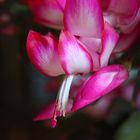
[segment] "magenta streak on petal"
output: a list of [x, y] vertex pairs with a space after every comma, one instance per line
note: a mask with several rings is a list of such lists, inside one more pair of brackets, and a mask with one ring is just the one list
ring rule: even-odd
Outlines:
[[99, 0], [67, 0], [64, 14], [64, 29], [68, 30], [70, 32], [75, 35], [79, 36], [92, 37], [96, 37], [100, 39], [103, 28], [103, 17], [101, 8], [99, 2]]
[[78, 92], [75, 100], [73, 106], [72, 111], [75, 111], [87, 105], [96, 100], [105, 95], [111, 91], [115, 88], [117, 87], [122, 83], [128, 78], [128, 73], [126, 69], [120, 65], [112, 65], [103, 68], [97, 72], [92, 76], [83, 84]]

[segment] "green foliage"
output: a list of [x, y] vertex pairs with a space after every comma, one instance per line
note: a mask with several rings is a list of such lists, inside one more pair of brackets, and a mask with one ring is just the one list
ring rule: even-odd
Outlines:
[[114, 140], [139, 140], [140, 138], [140, 111], [137, 111], [133, 113], [122, 125], [118, 130], [116, 134], [116, 139]]

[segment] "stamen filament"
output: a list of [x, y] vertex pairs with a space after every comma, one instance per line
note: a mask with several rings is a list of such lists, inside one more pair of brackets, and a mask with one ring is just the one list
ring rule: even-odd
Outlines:
[[66, 109], [69, 96], [69, 93], [71, 85], [74, 75], [68, 75], [70, 76], [66, 76], [63, 82], [59, 92], [58, 95], [58, 110], [61, 112], [59, 113], [64, 115], [62, 116], [65, 116], [65, 113]]
[[60, 117], [61, 115], [65, 116], [65, 114], [67, 106], [69, 95], [70, 88], [72, 83], [72, 81], [74, 77], [74, 75], [68, 75], [70, 76], [66, 76], [63, 81], [59, 91], [58, 94], [56, 101], [56, 103], [54, 111], [53, 117], [51, 121], [51, 126], [54, 127], [55, 127], [56, 123], [57, 123], [56, 116], [57, 116], [56, 114], [58, 113]]

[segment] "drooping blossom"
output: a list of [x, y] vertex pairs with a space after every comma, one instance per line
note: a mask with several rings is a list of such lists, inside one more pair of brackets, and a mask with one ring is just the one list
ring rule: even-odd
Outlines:
[[[43, 36], [33, 31], [30, 32], [27, 39], [27, 49], [28, 55], [30, 59], [33, 64], [39, 71], [48, 76], [57, 76], [62, 74], [66, 75], [62, 84], [59, 91], [57, 99], [49, 104], [45, 109], [35, 120], [52, 119], [52, 126], [54, 127], [56, 124], [56, 117], [61, 115], [65, 116], [65, 113], [69, 112], [74, 111], [81, 108], [103, 96], [118, 86], [127, 79], [128, 75], [127, 70], [123, 67], [119, 65], [114, 65], [106, 67], [108, 63], [110, 56], [118, 40], [119, 36], [118, 34], [108, 23], [104, 22], [103, 17], [102, 11], [98, 0], [89, 0], [85, 1], [81, 0], [68, 0], [66, 2], [64, 18], [64, 30], [61, 31], [60, 35], [59, 40], [53, 37], [50, 33]], [[70, 99], [69, 93], [72, 82], [74, 75], [82, 74], [83, 75], [94, 71], [98, 71], [90, 77], [84, 83], [77, 92], [76, 96], [74, 101]]]
[[[69, 92], [73, 77], [78, 74], [84, 74], [94, 70], [93, 69], [92, 60], [90, 54], [86, 51], [85, 47], [81, 46], [74, 36], [70, 35], [68, 32], [64, 31], [61, 32], [60, 36], [59, 45], [56, 39], [49, 34], [45, 36], [43, 36], [35, 32], [31, 31], [28, 36], [27, 45], [27, 51], [30, 58], [30, 59], [36, 68], [41, 72], [46, 75], [53, 76], [57, 76], [64, 73], [67, 75], [64, 80], [61, 86], [60, 90], [58, 94], [58, 100], [54, 101], [49, 105], [45, 108], [45, 113], [43, 110], [43, 115], [44, 117], [44, 112], [47, 116], [48, 117], [43, 119], [51, 119], [52, 117], [52, 126], [55, 126], [56, 122], [56, 117], [61, 115], [65, 116], [66, 111], [67, 112], [71, 112], [71, 109], [73, 101], [69, 99], [71, 96], [69, 98]], [[115, 65], [117, 66], [109, 66], [111, 67], [101, 69], [101, 72], [97, 74], [98, 76], [95, 73], [95, 78], [94, 82], [97, 83], [99, 77], [99, 81], [103, 81], [105, 77], [109, 79], [110, 76], [110, 82], [113, 83], [113, 79], [115, 82], [113, 86], [112, 84], [110, 88], [109, 86], [109, 90], [111, 90], [117, 86], [126, 79], [127, 79], [127, 71], [123, 68], [120, 66]], [[84, 106], [93, 101], [104, 95], [99, 93], [96, 93], [100, 95], [98, 97], [94, 99], [94, 95], [92, 92], [93, 96], [85, 105], [84, 101], [85, 102], [84, 98], [79, 100], [82, 103], [84, 103], [83, 107]], [[106, 77], [102, 76], [104, 69], [106, 69], [108, 73]], [[42, 117], [38, 117], [34, 120], [42, 120], [43, 118]], [[72, 106], [77, 108], [77, 103]], [[78, 65], [82, 63], [84, 65]], [[121, 74], [124, 77], [120, 77]], [[109, 92], [107, 89], [107, 91], [105, 94]], [[79, 108], [82, 105], [78, 105]], [[120, 82], [119, 84], [117, 83], [117, 79], [119, 83]], [[90, 84], [91, 82], [88, 84], [92, 87]], [[72, 99], [73, 99], [73, 95], [72, 94]], [[82, 85], [85, 85], [86, 81], [85, 83]], [[48, 110], [49, 108], [49, 112], [48, 114]], [[94, 83], [91, 84], [94, 85]], [[78, 93], [77, 96], [79, 96]], [[65, 41], [63, 42], [60, 41]], [[97, 89], [96, 85], [95, 86]]]

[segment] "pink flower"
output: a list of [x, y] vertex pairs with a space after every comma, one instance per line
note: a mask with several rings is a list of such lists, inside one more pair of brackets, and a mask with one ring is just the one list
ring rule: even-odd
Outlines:
[[[31, 61], [36, 68], [41, 72], [47, 76], [57, 76], [62, 74], [66, 74], [67, 75], [64, 80], [61, 86], [59, 91], [57, 100], [50, 104], [49, 110], [53, 112], [53, 119], [52, 125], [54, 125], [56, 121], [56, 117], [61, 115], [65, 116], [65, 113], [70, 109], [72, 104], [71, 100], [69, 100], [69, 94], [70, 88], [74, 75], [81, 74], [85, 74], [93, 71], [94, 69], [93, 60], [90, 54], [87, 50], [86, 46], [84, 45], [68, 32], [66, 31], [62, 31], [60, 35], [59, 41], [53, 37], [50, 33], [47, 35], [43, 36], [35, 32], [31, 31], [30, 32], [27, 39], [27, 49], [28, 55]], [[107, 75], [108, 79], [110, 74], [111, 78], [119, 76], [119, 71], [123, 69], [125, 69], [120, 66], [115, 66], [114, 69], [117, 68], [116, 72], [110, 73], [110, 70], [112, 71], [112, 67], [110, 65], [110, 68], [105, 68], [109, 74]], [[109, 36], [108, 35], [106, 31], [104, 34], [104, 40], [106, 41]], [[119, 85], [119, 83], [117, 83], [117, 78], [115, 83], [115, 87], [113, 84], [112, 89]], [[100, 78], [101, 72], [105, 69], [103, 68], [99, 74], [97, 74]], [[93, 96], [93, 100], [88, 101], [88, 104], [89, 103], [95, 100]], [[80, 99], [81, 102], [84, 102], [84, 99]], [[99, 94], [99, 97], [103, 96], [103, 94]], [[51, 107], [56, 108], [52, 111]], [[124, 79], [127, 79], [127, 75]], [[67, 109], [67, 106], [69, 106], [69, 109]], [[74, 106], [76, 107], [77, 102]], [[109, 44], [107, 43], [102, 43], [105, 44]], [[122, 82], [120, 78], [120, 82]], [[76, 100], [78, 99], [77, 97]], [[95, 76], [96, 77], [96, 73]]]
[[[103, 96], [118, 86], [127, 79], [128, 75], [127, 70], [123, 67], [119, 65], [114, 65], [106, 67], [108, 63], [110, 56], [115, 47], [119, 37], [118, 33], [107, 23], [104, 22], [103, 17], [102, 11], [98, 0], [85, 0], [87, 1], [79, 0], [67, 0], [66, 2], [64, 16], [64, 30], [61, 31], [60, 35], [59, 40], [53, 37], [50, 33], [44, 36], [37, 33], [31, 30], [27, 39], [27, 52], [30, 59], [34, 66], [42, 73], [47, 76], [56, 76], [64, 74], [66, 75], [62, 84], [59, 91], [57, 99], [49, 104], [35, 119], [36, 120], [52, 119], [52, 127], [56, 126], [56, 117], [61, 116], [65, 116], [66, 113], [72, 112], [83, 107], [92, 102]], [[75, 74], [76, 75], [81, 74], [83, 75], [93, 71], [98, 71], [91, 76], [82, 84], [80, 88], [77, 92], [76, 97], [71, 94], [69, 96], [70, 88]], [[40, 3], [38, 0], [38, 5]]]
[[[70, 1], [66, 1], [66, 4], [64, 14], [64, 28], [73, 34], [77, 36], [80, 36], [80, 41], [84, 43], [89, 49], [91, 51], [95, 54], [98, 54], [104, 48], [102, 47], [101, 46], [101, 38], [103, 30], [105, 30], [104, 23], [102, 22], [104, 22], [111, 27], [111, 26], [116, 29], [120, 28], [119, 29], [120, 34], [120, 38], [116, 41], [117, 43], [114, 50], [114, 48], [113, 52], [120, 52], [129, 48], [139, 35], [140, 33], [140, 27], [139, 29], [140, 21], [140, 0], [136, 1], [130, 0], [128, 2], [128, 6], [126, 6], [126, 2], [122, 0], [117, 1], [115, 0], [109, 0], [104, 2], [103, 0], [101, 1], [102, 3], [102, 7], [98, 0], [91, 0], [85, 1], [75, 0], [68, 0]], [[96, 60], [97, 60], [99, 56], [97, 55], [96, 56]], [[70, 10], [73, 9], [72, 11]], [[110, 48], [112, 47], [107, 47]]]

